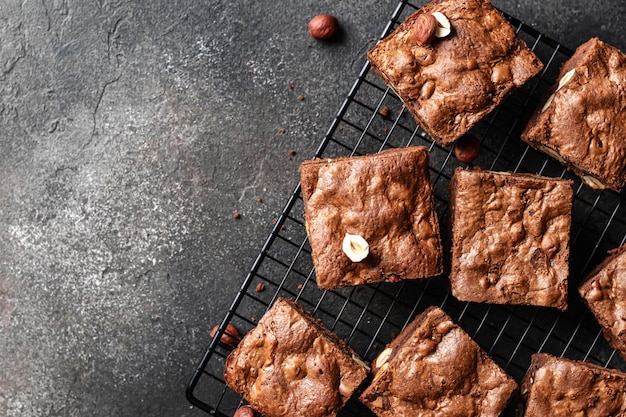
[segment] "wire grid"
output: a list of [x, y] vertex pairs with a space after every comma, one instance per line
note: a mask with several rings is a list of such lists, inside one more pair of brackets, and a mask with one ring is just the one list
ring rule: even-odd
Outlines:
[[[534, 150], [518, 138], [531, 114], [557, 77], [560, 66], [573, 52], [511, 16], [507, 16], [517, 33], [545, 64], [544, 70], [474, 127], [471, 132], [481, 140], [481, 152], [473, 164], [490, 170], [526, 172], [574, 180], [574, 200], [572, 212], [569, 310], [565, 312], [539, 307], [494, 305], [459, 302], [450, 295], [445, 274], [435, 278], [363, 285], [331, 291], [320, 291], [317, 286], [303, 219], [303, 199], [297, 186], [247, 276], [194, 374], [187, 390], [187, 397], [192, 404], [212, 414], [230, 416], [245, 401], [226, 386], [223, 379], [224, 361], [232, 348], [218, 341], [230, 322], [244, 334], [250, 330], [279, 296], [294, 299], [370, 362], [415, 316], [431, 305], [439, 305], [501, 366], [519, 382], [527, 372], [532, 353], [545, 352], [578, 360], [586, 360], [603, 366], [626, 370], [626, 363], [606, 342], [596, 321], [583, 304], [576, 290], [586, 274], [606, 256], [606, 252], [623, 244], [626, 238], [626, 218], [620, 195], [612, 191], [594, 192], [556, 161]], [[366, 63], [314, 156], [327, 158], [374, 153], [384, 149], [423, 144], [430, 149], [430, 173], [442, 232], [447, 230], [448, 190], [450, 180], [456, 167], [468, 167], [454, 159], [452, 150], [436, 143], [416, 124], [399, 99], [378, 77]], [[380, 38], [388, 34], [420, 7], [408, 1], [401, 1]], [[374, 415], [353, 398], [339, 415]], [[503, 414], [515, 416], [515, 399]], [[444, 253], [449, 253], [449, 244], [444, 237]], [[385, 117], [380, 111], [389, 106], [390, 114]], [[257, 284], [263, 284], [265, 291], [256, 292]]]

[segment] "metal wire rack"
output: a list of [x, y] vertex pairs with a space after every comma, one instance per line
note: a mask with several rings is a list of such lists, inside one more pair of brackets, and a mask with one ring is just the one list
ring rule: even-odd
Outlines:
[[[317, 286], [303, 219], [303, 202], [299, 187], [295, 188], [221, 324], [216, 337], [212, 339], [187, 388], [187, 399], [196, 407], [218, 416], [230, 416], [243, 402], [241, 397], [227, 388], [222, 376], [225, 359], [232, 348], [218, 341], [230, 322], [244, 334], [255, 326], [257, 321], [279, 296], [295, 299], [367, 360], [373, 360], [401, 329], [417, 315], [431, 305], [440, 305], [501, 366], [519, 382], [527, 372], [532, 353], [544, 352], [579, 360], [586, 360], [603, 366], [626, 370], [626, 364], [606, 342], [596, 321], [581, 302], [576, 290], [585, 275], [606, 256], [606, 252], [623, 244], [626, 239], [626, 215], [620, 194], [610, 191], [594, 192], [556, 161], [535, 151], [520, 140], [519, 135], [530, 115], [556, 78], [561, 64], [572, 54], [570, 50], [514, 18], [507, 16], [517, 33], [545, 64], [545, 69], [471, 130], [481, 141], [481, 152], [474, 164], [486, 169], [537, 173], [548, 176], [573, 179], [575, 193], [572, 216], [570, 268], [570, 307], [566, 313], [547, 308], [491, 305], [459, 302], [450, 295], [445, 275], [429, 279], [365, 285], [332, 291], [320, 291]], [[451, 149], [440, 146], [418, 127], [395, 94], [377, 77], [366, 63], [338, 112], [314, 157], [333, 157], [374, 153], [384, 149], [414, 145], [426, 145], [430, 150], [430, 172], [435, 194], [435, 203], [443, 232], [447, 229], [448, 186], [455, 167], [464, 165], [455, 159]], [[388, 34], [420, 6], [405, 0], [398, 5], [381, 37]], [[341, 416], [374, 415], [354, 398], [341, 412]], [[515, 415], [515, 400], [503, 415]], [[385, 118], [380, 112], [385, 106], [392, 110]], [[263, 284], [265, 291], [256, 292], [257, 284]]]

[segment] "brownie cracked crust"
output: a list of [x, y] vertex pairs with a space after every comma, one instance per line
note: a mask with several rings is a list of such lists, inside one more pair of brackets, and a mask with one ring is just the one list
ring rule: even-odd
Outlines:
[[517, 304], [555, 307], [561, 310], [567, 309], [569, 244], [573, 190], [571, 181], [526, 174], [518, 174], [476, 170], [465, 170], [458, 168], [450, 184], [450, 194], [452, 237], [452, 266], [450, 276], [452, 293], [458, 300], [502, 304]]
[[373, 364], [372, 372], [375, 376], [359, 399], [380, 417], [447, 416], [472, 416], [497, 417], [503, 411], [517, 387], [516, 382], [501, 369], [477, 344], [438, 307], [431, 307], [413, 320], [387, 347], [378, 357]]
[[[300, 167], [302, 192], [305, 206], [305, 224], [311, 247], [317, 285], [324, 290], [378, 281], [396, 281], [400, 279], [430, 277], [442, 272], [442, 250], [437, 215], [435, 211], [428, 165], [429, 154], [427, 148], [418, 146], [406, 148], [386, 150], [376, 154], [357, 157], [346, 157], [334, 159], [317, 159], [306, 161]], [[353, 262], [343, 251], [342, 242], [346, 233], [361, 236], [369, 245], [369, 255], [360, 262]]]
[[579, 292], [582, 297], [602, 328], [605, 337], [612, 347], [618, 351], [626, 361], [626, 244], [612, 251], [593, 271], [588, 274], [584, 282], [579, 288]]
[[[392, 88], [415, 118], [417, 123], [435, 140], [444, 145], [451, 144], [497, 106], [513, 91], [523, 85], [543, 68], [541, 61], [516, 34], [504, 16], [486, 0], [436, 0], [429, 3], [408, 18], [391, 34], [379, 42], [368, 54], [368, 58], [375, 72]], [[434, 39], [430, 44], [419, 46], [415, 33], [415, 21], [423, 13], [442, 12], [450, 22], [452, 32], [447, 37]]]
[[525, 417], [570, 417], [575, 416], [598, 417], [607, 417], [611, 416], [620, 417], [626, 415], [626, 374], [616, 370], [607, 369], [594, 364], [556, 357], [544, 353], [532, 354], [531, 366], [522, 384], [521, 391], [523, 403], [525, 403]]
[[224, 370], [224, 377], [228, 386], [247, 400], [252, 407], [267, 417], [316, 417], [335, 416], [367, 376], [368, 367], [351, 348], [293, 301], [279, 298], [268, 312], [259, 320], [258, 325], [247, 334], [227, 358]]
[[595, 189], [610, 188], [619, 192], [626, 182], [626, 93], [626, 56], [621, 51], [593, 37], [577, 49], [572, 57], [561, 68], [558, 82], [553, 86], [545, 103], [535, 112], [521, 136], [523, 140], [535, 148], [553, 157], [577, 174], [586, 184]]

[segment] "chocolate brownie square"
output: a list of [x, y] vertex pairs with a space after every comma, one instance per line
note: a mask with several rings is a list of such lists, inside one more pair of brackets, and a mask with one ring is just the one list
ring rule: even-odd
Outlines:
[[429, 155], [427, 148], [418, 146], [386, 150], [377, 154], [329, 159], [316, 159], [303, 162], [300, 168], [301, 177], [300, 181], [305, 207], [305, 224], [309, 239], [318, 287], [329, 289], [381, 281], [396, 281], [400, 279], [430, 277], [442, 272], [442, 251], [437, 214], [434, 207], [434, 201], [428, 167]]
[[555, 158], [581, 177], [586, 184], [595, 189], [610, 188], [619, 192], [626, 181], [626, 92], [626, 56], [621, 51], [593, 37], [577, 49], [572, 57], [561, 66], [558, 82], [552, 88], [548, 99], [534, 114], [522, 134], [522, 139], [533, 147]]
[[478, 345], [474, 340], [438, 307], [431, 307], [414, 319], [387, 347], [372, 364], [373, 381], [358, 398], [380, 417], [429, 416], [499, 416], [517, 389], [517, 383], [499, 367]]
[[[397, 95], [412, 114], [418, 124], [435, 140], [444, 145], [451, 144], [497, 106], [513, 91], [523, 85], [544, 67], [539, 59], [516, 34], [507, 19], [486, 0], [436, 0], [427, 4], [408, 18], [392, 33], [379, 42], [367, 55], [372, 68]], [[428, 16], [442, 14], [449, 22], [450, 32], [447, 36], [435, 39], [422, 45], [416, 31], [423, 14]]]
[[523, 403], [525, 403], [525, 417], [567, 417], [578, 416], [597, 417], [620, 416], [626, 415], [626, 374], [616, 370], [607, 369], [590, 363], [555, 357], [544, 353], [532, 354], [531, 366], [522, 384], [521, 390]]
[[605, 337], [611, 345], [615, 349], [626, 359], [626, 244], [612, 251], [593, 271], [587, 275], [584, 282], [579, 288], [579, 292], [589, 308], [601, 326]]
[[249, 332], [227, 358], [223, 377], [230, 388], [245, 398], [253, 408], [268, 417], [292, 416], [296, 417], [335, 416], [367, 376], [369, 369], [357, 354], [294, 301], [279, 298], [272, 307], [259, 321], [257, 326]]
[[450, 278], [452, 293], [458, 300], [501, 304], [516, 304], [555, 307], [562, 310], [567, 309], [569, 242], [573, 191], [571, 181], [534, 175], [463, 169], [457, 168], [450, 185], [450, 203], [452, 238], [452, 254]]

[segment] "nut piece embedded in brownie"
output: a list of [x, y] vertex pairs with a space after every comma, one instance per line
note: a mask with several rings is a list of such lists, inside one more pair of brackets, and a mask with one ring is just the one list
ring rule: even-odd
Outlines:
[[626, 415], [626, 374], [617, 370], [607, 369], [591, 363], [556, 357], [544, 353], [532, 354], [531, 366], [521, 386], [522, 401], [525, 405], [525, 417], [567, 417], [578, 416], [597, 417], [620, 416]]
[[306, 227], [312, 251], [312, 256], [318, 286], [323, 289], [329, 289], [381, 281], [397, 281], [401, 279], [430, 277], [442, 272], [442, 250], [437, 215], [435, 209], [428, 165], [429, 155], [427, 148], [418, 145], [406, 148], [386, 150], [377, 154], [333, 159], [315, 159], [303, 162], [300, 168]]
[[465, 170], [457, 168], [450, 185], [450, 205], [452, 236], [452, 263], [450, 277], [452, 294], [459, 300], [500, 304], [516, 304], [555, 307], [563, 311], [567, 308], [569, 243], [573, 191], [571, 181], [534, 175], [474, 170]]
[[579, 292], [603, 329], [603, 334], [613, 348], [617, 350], [626, 360], [626, 244], [612, 251], [593, 271], [588, 274], [584, 282], [579, 288]]
[[[367, 53], [373, 69], [389, 87], [393, 89], [422, 128], [435, 140], [444, 145], [451, 144], [497, 106], [513, 91], [523, 85], [544, 67], [539, 59], [516, 34], [507, 19], [486, 0], [436, 0], [427, 4], [408, 18], [393, 32]], [[424, 15], [434, 15], [447, 20], [446, 36], [436, 37], [425, 43]]]
[[366, 377], [369, 369], [356, 353], [334, 334], [327, 330], [320, 322], [304, 311], [300, 305], [292, 301], [279, 298], [268, 312], [259, 320], [258, 325], [247, 334], [227, 358], [224, 371], [224, 378], [229, 387], [246, 399], [254, 409], [269, 417], [318, 417], [335, 416]]
[[561, 66], [558, 82], [550, 90], [550, 96], [534, 114], [522, 134], [521, 138], [535, 148], [553, 157], [580, 176], [583, 182], [595, 189], [610, 188], [619, 192], [626, 182], [626, 84], [626, 56], [616, 48], [605, 43], [596, 38], [592, 38], [577, 49], [572, 57]]
[[493, 361], [464, 330], [458, 326], [439, 307], [431, 307], [414, 319], [381, 353], [372, 365], [373, 381], [358, 398], [379, 417], [430, 416], [499, 416], [517, 389], [517, 383]]

